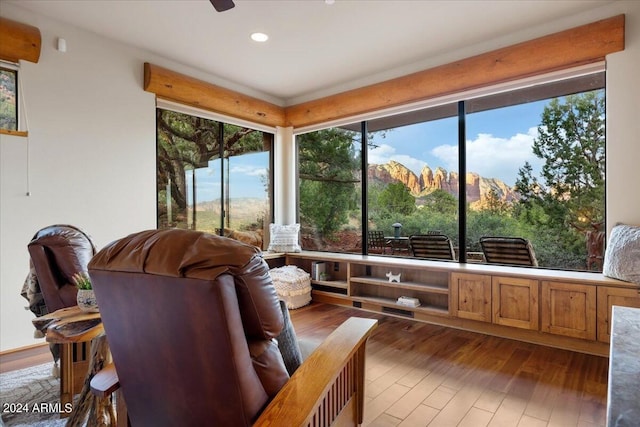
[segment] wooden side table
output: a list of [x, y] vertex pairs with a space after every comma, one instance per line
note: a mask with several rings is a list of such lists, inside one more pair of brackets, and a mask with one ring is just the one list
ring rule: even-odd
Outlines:
[[[110, 398], [98, 398], [91, 393], [90, 384], [91, 378], [108, 363], [111, 359], [107, 340], [99, 313], [86, 313], [75, 306], [56, 311], [33, 320], [34, 326], [45, 333], [47, 342], [61, 345], [60, 370], [60, 402], [63, 409], [73, 403], [73, 387], [74, 381], [72, 344], [91, 340], [91, 352], [87, 374], [84, 381], [78, 402], [73, 408], [66, 426], [79, 426], [83, 424], [88, 414], [87, 424], [92, 426], [115, 425], [115, 415]], [[63, 412], [61, 418], [70, 415]]]

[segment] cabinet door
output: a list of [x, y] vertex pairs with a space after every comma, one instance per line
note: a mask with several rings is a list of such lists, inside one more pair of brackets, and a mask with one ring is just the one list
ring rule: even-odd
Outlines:
[[596, 286], [560, 282], [542, 281], [541, 331], [560, 335], [591, 340], [596, 340]]
[[613, 305], [640, 308], [640, 290], [636, 289], [606, 287], [602, 286], [597, 288], [597, 333], [598, 341], [606, 342], [610, 342], [611, 315]]
[[491, 322], [491, 276], [483, 275], [456, 273], [452, 273], [451, 278], [451, 315], [463, 318], [487, 322]]
[[538, 281], [521, 278], [507, 277], [494, 277], [492, 279], [492, 291], [493, 323], [502, 325], [527, 329], [538, 330], [539, 325], [538, 286]]

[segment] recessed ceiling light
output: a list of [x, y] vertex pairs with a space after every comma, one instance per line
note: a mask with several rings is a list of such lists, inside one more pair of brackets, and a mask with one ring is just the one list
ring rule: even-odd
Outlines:
[[334, 4], [335, 0], [325, 0], [325, 2], [327, 5], [331, 5]]
[[266, 34], [260, 32], [256, 32], [251, 34], [251, 39], [257, 42], [266, 42], [269, 38], [270, 37]]

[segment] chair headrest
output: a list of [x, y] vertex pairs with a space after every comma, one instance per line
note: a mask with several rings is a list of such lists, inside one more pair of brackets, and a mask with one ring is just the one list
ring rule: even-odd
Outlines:
[[163, 229], [137, 232], [109, 244], [94, 256], [89, 265], [91, 270], [106, 270], [143, 273], [174, 277], [184, 277], [206, 279], [214, 279], [219, 275], [230, 270], [236, 274], [247, 268], [253, 259], [262, 264], [261, 251], [253, 246], [228, 238], [197, 231], [178, 229]]

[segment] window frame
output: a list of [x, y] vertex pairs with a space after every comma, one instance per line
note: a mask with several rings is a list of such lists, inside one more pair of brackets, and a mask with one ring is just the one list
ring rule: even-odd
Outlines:
[[15, 128], [0, 128], [0, 133], [14, 135], [26, 136], [26, 132], [22, 132], [19, 130], [21, 127], [22, 112], [21, 109], [21, 99], [19, 73], [19, 68], [10, 64], [1, 61], [0, 66], [0, 70], [4, 72], [11, 72], [14, 76], [14, 88], [15, 110]]
[[[263, 246], [261, 249], [265, 250], [268, 242], [268, 223], [273, 222], [275, 205], [274, 200], [275, 187], [274, 182], [274, 168], [276, 129], [272, 127], [259, 124], [229, 116], [166, 100], [157, 99], [154, 113], [160, 109], [197, 117], [217, 122], [222, 128], [226, 124], [248, 128], [261, 132], [271, 134], [272, 138], [271, 146], [269, 152], [269, 166], [268, 178], [270, 182], [268, 200], [269, 205], [270, 217], [265, 219], [263, 241]], [[228, 192], [224, 191], [221, 194], [221, 219], [220, 235], [224, 235], [224, 230], [225, 226], [224, 222], [225, 198], [229, 196]], [[160, 227], [157, 208], [159, 204], [158, 192], [156, 190], [156, 227]], [[225, 188], [225, 182], [223, 174], [226, 165], [221, 168], [220, 185]], [[157, 149], [158, 139], [156, 136], [156, 165], [155, 169], [157, 175], [158, 165]], [[226, 158], [222, 157], [217, 160], [223, 160]]]
[[[467, 236], [466, 175], [466, 103], [489, 98], [505, 93], [522, 90], [540, 85], [550, 85], [574, 78], [598, 74], [602, 73], [606, 85], [606, 66], [605, 61], [600, 61], [589, 64], [555, 72], [542, 74], [509, 82], [473, 89], [436, 98], [395, 107], [356, 116], [294, 129], [293, 135], [294, 139], [300, 135], [324, 129], [336, 127], [345, 127], [354, 130], [360, 125], [362, 136], [362, 199], [361, 203], [362, 221], [362, 254], [367, 255], [368, 207], [367, 203], [368, 191], [366, 172], [368, 166], [367, 151], [367, 143], [368, 123], [374, 120], [390, 118], [394, 116], [442, 106], [456, 102], [458, 106], [458, 122], [459, 126], [458, 139], [458, 166], [459, 182], [458, 209], [459, 241], [464, 242]], [[461, 245], [457, 263], [466, 263], [467, 257], [465, 245]], [[606, 192], [604, 202], [605, 222], [602, 227], [606, 229]], [[299, 187], [298, 161], [296, 167], [296, 181]], [[296, 207], [296, 218], [299, 223], [299, 202]], [[297, 156], [298, 143], [294, 144]], [[604, 87], [606, 104], [606, 86]], [[553, 270], [560, 269], [546, 268]]]

